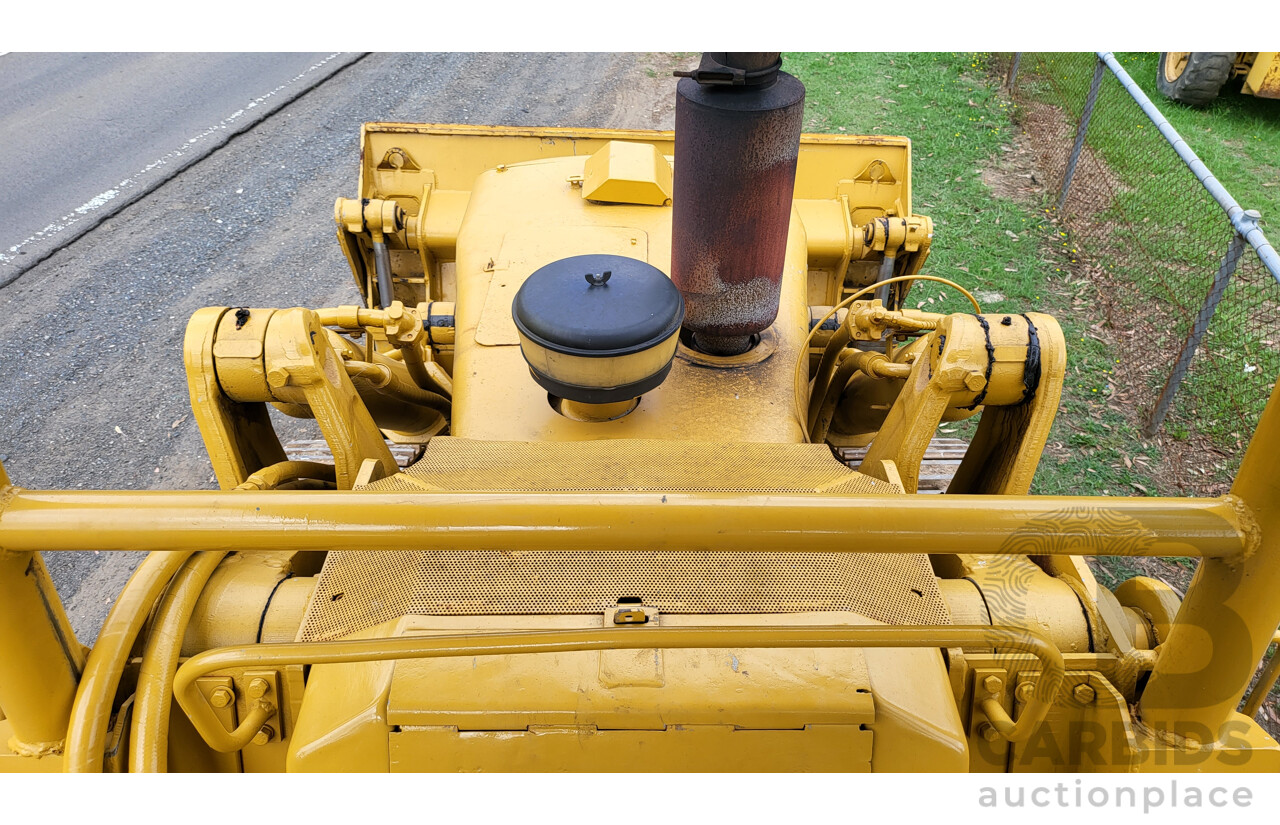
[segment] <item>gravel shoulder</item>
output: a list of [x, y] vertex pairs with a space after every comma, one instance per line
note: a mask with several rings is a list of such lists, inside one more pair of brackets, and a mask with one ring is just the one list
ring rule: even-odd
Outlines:
[[[29, 488], [108, 489], [213, 489], [212, 472], [190, 410], [181, 353], [185, 322], [195, 310], [208, 305], [331, 306], [358, 301], [350, 273], [333, 237], [332, 199], [356, 193], [359, 124], [373, 120], [538, 126], [671, 128], [672, 67], [686, 58], [673, 55], [589, 54], [375, 54], [346, 69], [120, 212], [0, 291], [0, 387], [0, 454], [13, 481]], [[81, 641], [91, 642], [141, 554], [48, 553], [47, 561]], [[283, 439], [319, 436], [304, 423], [284, 418], [277, 423]]]

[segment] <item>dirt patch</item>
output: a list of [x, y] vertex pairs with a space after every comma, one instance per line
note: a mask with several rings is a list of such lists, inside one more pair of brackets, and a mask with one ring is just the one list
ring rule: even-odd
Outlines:
[[615, 121], [627, 128], [670, 130], [674, 128], [675, 92], [676, 79], [672, 73], [677, 70], [688, 70], [696, 67], [700, 58], [699, 53], [681, 52], [643, 54], [637, 64], [638, 72], [624, 80], [619, 89], [613, 112]]
[[1028, 135], [1022, 131], [1018, 131], [1011, 142], [1000, 147], [1002, 153], [982, 170], [981, 179], [996, 197], [1039, 206], [1045, 197], [1046, 187], [1035, 150]]
[[[1055, 196], [1059, 193], [1069, 161], [1076, 128], [1074, 122], [1058, 107], [1041, 103], [1027, 102], [1018, 104], [1015, 117], [1033, 150], [1038, 168]], [[1066, 215], [1090, 222], [1097, 213], [1110, 207], [1119, 193], [1131, 191], [1110, 169], [1104, 160], [1086, 144], [1083, 148], [1073, 176], [1069, 195], [1062, 211]]]

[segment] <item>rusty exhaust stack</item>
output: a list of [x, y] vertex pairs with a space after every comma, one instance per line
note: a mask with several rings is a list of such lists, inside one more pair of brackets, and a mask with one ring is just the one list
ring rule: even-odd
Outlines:
[[705, 53], [698, 70], [678, 73], [673, 204], [672, 279], [684, 297], [686, 309], [685, 326], [699, 349], [715, 355], [734, 355], [752, 348], [752, 336], [768, 328], [777, 316], [802, 123], [804, 87], [795, 77], [780, 71], [780, 53]]

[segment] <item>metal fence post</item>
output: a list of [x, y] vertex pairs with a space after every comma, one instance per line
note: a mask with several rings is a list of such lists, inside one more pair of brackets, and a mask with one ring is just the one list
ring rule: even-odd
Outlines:
[[1060, 196], [1056, 206], [1057, 210], [1061, 211], [1067, 199], [1071, 185], [1084, 144], [1086, 134], [1093, 110], [1095, 106], [1106, 65], [1100, 57], [1096, 64], [1090, 88], [1080, 119], [1074, 143], [1064, 176]]
[[1012, 91], [1016, 85], [1017, 75], [1019, 68], [1021, 53], [1015, 52], [1013, 55], [1011, 64], [1007, 78], [1007, 87]]
[[[1153, 437], [1164, 421], [1192, 360], [1223, 297], [1247, 244], [1245, 237], [1237, 231], [1233, 235], [1227, 251], [1222, 260], [1205, 301], [1193, 321], [1192, 327], [1143, 431], [1145, 437]], [[1261, 216], [1258, 212], [1251, 210], [1245, 214], [1254, 220]]]

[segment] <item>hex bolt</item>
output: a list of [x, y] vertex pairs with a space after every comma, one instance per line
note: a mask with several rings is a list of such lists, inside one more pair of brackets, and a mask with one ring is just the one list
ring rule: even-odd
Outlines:
[[990, 693], [996, 695], [1000, 694], [1003, 689], [1003, 682], [998, 676], [990, 675], [985, 678], [983, 682], [984, 689]]
[[252, 744], [257, 745], [265, 745], [273, 739], [275, 733], [272, 727], [268, 725], [263, 725], [252, 740]]
[[251, 698], [256, 699], [262, 698], [268, 692], [269, 686], [267, 681], [262, 678], [258, 677], [251, 680], [248, 686], [248, 694]]
[[1096, 692], [1090, 685], [1081, 683], [1075, 686], [1073, 690], [1073, 695], [1076, 700], [1083, 704], [1090, 704], [1096, 699]]
[[999, 741], [1002, 737], [995, 727], [989, 723], [982, 723], [979, 727], [978, 732], [987, 742], [992, 743]]
[[1018, 685], [1015, 693], [1016, 699], [1020, 702], [1024, 703], [1028, 702], [1031, 698], [1035, 688], [1035, 683], [1028, 681]]
[[209, 694], [209, 701], [212, 706], [219, 709], [228, 707], [232, 702], [234, 698], [233, 692], [228, 687], [217, 687]]

